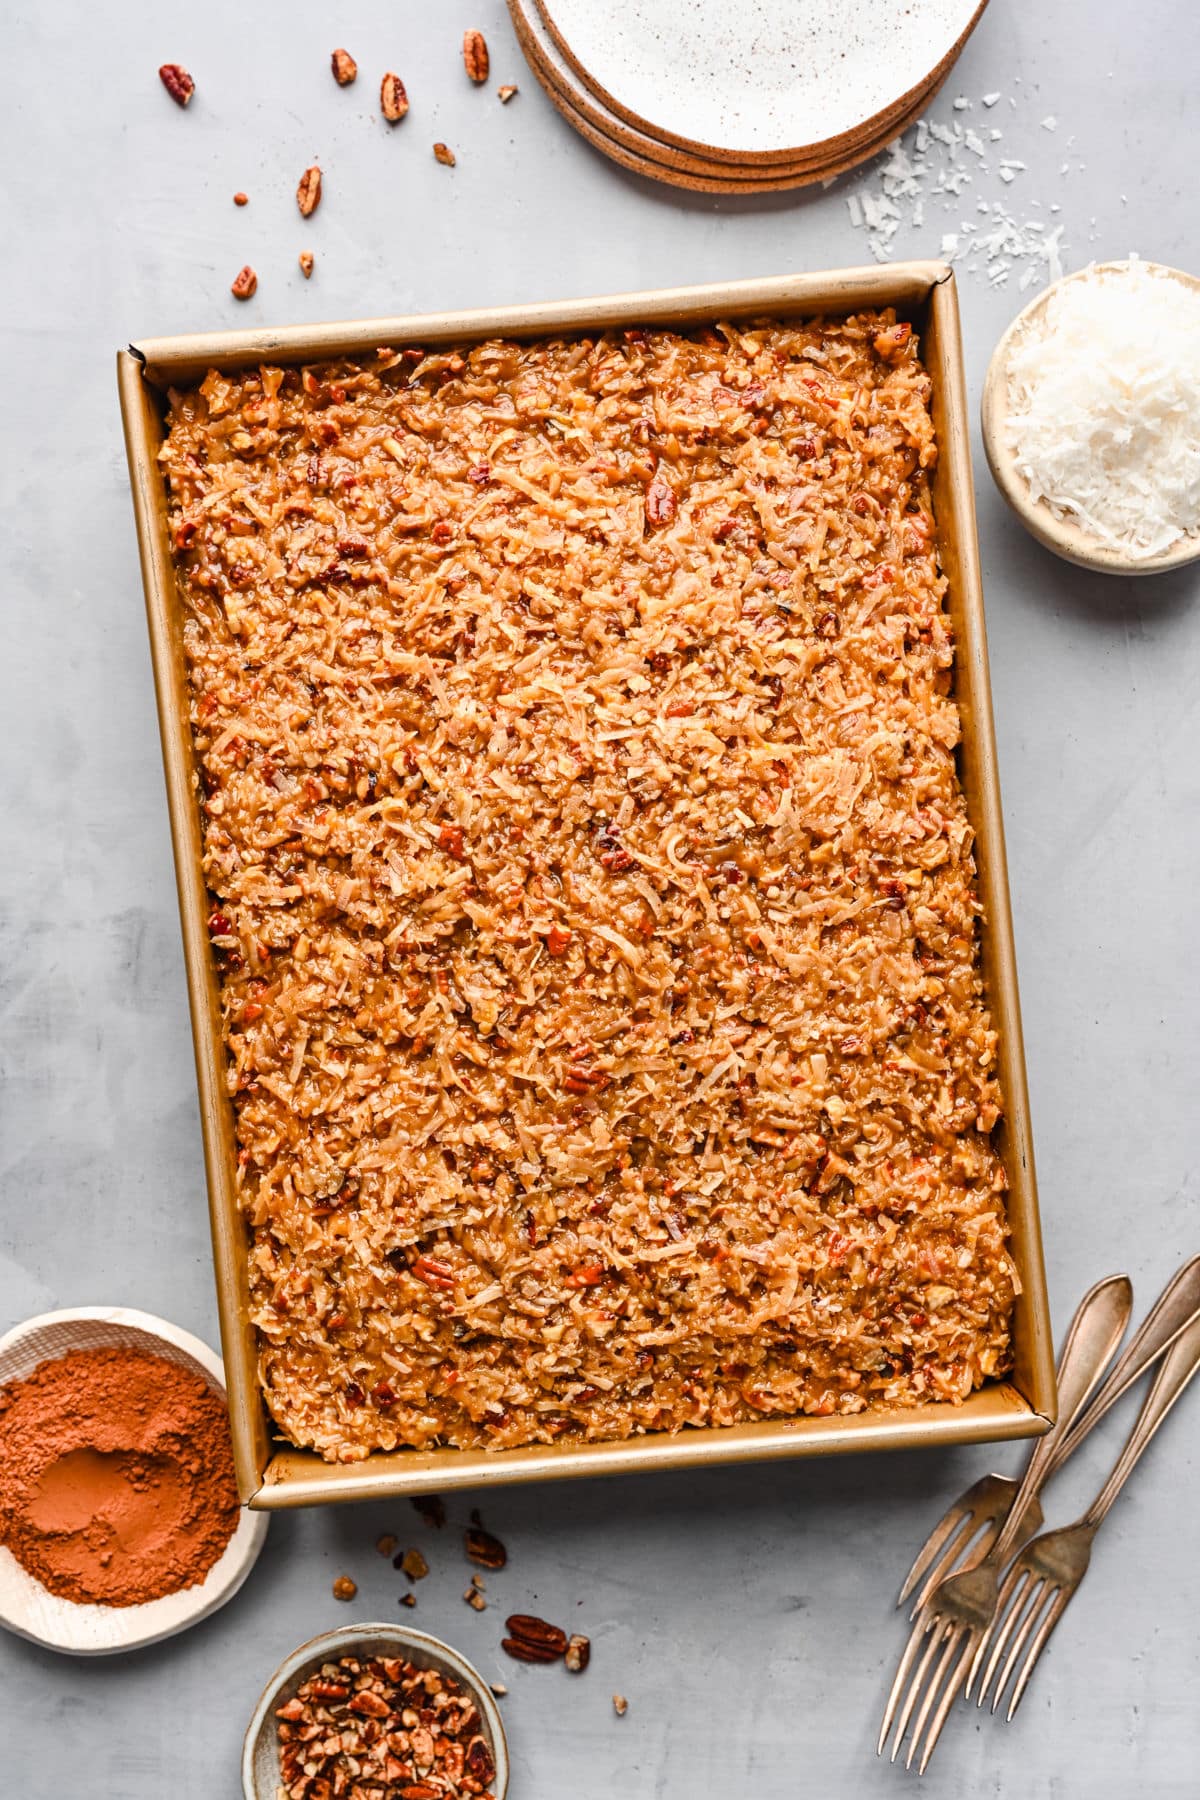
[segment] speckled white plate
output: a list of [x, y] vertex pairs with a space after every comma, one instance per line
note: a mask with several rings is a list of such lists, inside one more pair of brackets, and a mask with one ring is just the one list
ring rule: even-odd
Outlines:
[[[270, 1514], [243, 1509], [236, 1529], [224, 1552], [201, 1584], [144, 1604], [125, 1607], [78, 1604], [52, 1595], [0, 1545], [0, 1625], [41, 1645], [73, 1655], [101, 1655], [134, 1649], [177, 1634], [223, 1606], [241, 1587], [263, 1547]], [[48, 1313], [31, 1318], [0, 1337], [0, 1386], [25, 1377], [43, 1362], [76, 1350], [114, 1345], [131, 1347], [175, 1361], [200, 1376], [225, 1399], [224, 1371], [220, 1357], [194, 1336], [153, 1315], [122, 1308], [83, 1308]]]
[[275, 1670], [258, 1701], [243, 1740], [242, 1783], [245, 1800], [276, 1800], [280, 1787], [279, 1747], [275, 1723], [275, 1709], [293, 1697], [305, 1680], [325, 1663], [350, 1654], [361, 1658], [402, 1656], [420, 1669], [434, 1668], [455, 1678], [475, 1703], [496, 1769], [490, 1789], [496, 1800], [505, 1800], [509, 1781], [509, 1759], [503, 1723], [494, 1697], [479, 1671], [453, 1647], [425, 1633], [393, 1623], [364, 1623], [337, 1628], [300, 1646]]
[[665, 141], [702, 154], [790, 158], [827, 144], [833, 150], [928, 84], [937, 68], [963, 45], [987, 0], [735, 0], [693, 0], [684, 8], [675, 0], [539, 0], [542, 13], [560, 48], [596, 95], [628, 122]]

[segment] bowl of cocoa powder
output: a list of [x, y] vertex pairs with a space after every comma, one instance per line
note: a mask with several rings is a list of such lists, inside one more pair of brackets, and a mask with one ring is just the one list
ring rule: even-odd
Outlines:
[[222, 1362], [206, 1345], [163, 1319], [128, 1309], [88, 1308], [40, 1315], [0, 1337], [0, 1625], [43, 1645], [73, 1654], [106, 1654], [149, 1644], [185, 1629], [224, 1605], [243, 1583], [262, 1548], [269, 1517], [241, 1508], [235, 1484]]

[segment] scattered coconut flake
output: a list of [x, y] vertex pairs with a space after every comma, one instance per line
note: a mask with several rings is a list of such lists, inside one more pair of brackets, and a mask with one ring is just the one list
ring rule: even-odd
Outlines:
[[1003, 97], [999, 92], [993, 92], [982, 96], [982, 103], [984, 107], [991, 108]]
[[964, 111], [969, 109], [971, 105], [970, 100], [962, 95], [954, 99], [953, 104], [954, 111]]
[[1102, 544], [1138, 559], [1156, 556], [1185, 537], [1200, 537], [1200, 294], [1172, 276], [1149, 270], [1136, 256], [1118, 269], [1091, 269], [1056, 292], [1017, 336], [1009, 357], [1007, 430], [1020, 474], [1032, 493], [1057, 515], [1081, 525]]
[[1042, 128], [1050, 132], [1056, 132], [1058, 122], [1055, 116], [1051, 115], [1041, 120]]
[[[1028, 269], [1033, 272], [1027, 286], [1050, 279], [1055, 269], [1061, 270], [1061, 232], [1043, 243], [1044, 224], [1034, 216], [1044, 205], [1039, 199], [1029, 199], [1030, 216], [1016, 220], [990, 193], [1010, 188], [1019, 173], [1027, 172], [1027, 161], [1011, 155], [993, 163], [986, 150], [1004, 135], [993, 127], [985, 133], [944, 118], [922, 118], [906, 133], [890, 142], [884, 154], [858, 175], [855, 193], [846, 198], [852, 226], [866, 231], [870, 255], [880, 263], [902, 253], [921, 254], [926, 247], [911, 239], [936, 221], [939, 233], [953, 240], [954, 248], [942, 252], [951, 261], [958, 255], [969, 273], [977, 272], [994, 285], [1003, 285], [1010, 277], [1019, 284]], [[958, 215], [964, 205], [985, 221], [977, 254], [966, 264], [967, 234], [977, 227]], [[982, 99], [999, 102], [1000, 93]]]

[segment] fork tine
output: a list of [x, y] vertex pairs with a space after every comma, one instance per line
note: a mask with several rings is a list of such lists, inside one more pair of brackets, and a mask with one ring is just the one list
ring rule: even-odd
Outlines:
[[898, 1595], [896, 1606], [901, 1606], [915, 1588], [941, 1549], [951, 1531], [972, 1516], [970, 1509], [966, 1508], [960, 1499], [951, 1506], [932, 1530], [913, 1562]]
[[1031, 1596], [1030, 1583], [1033, 1578], [1032, 1570], [1015, 1563], [1009, 1570], [1000, 1589], [988, 1641], [989, 1657], [978, 1687], [977, 1706], [982, 1707], [1005, 1644]]
[[[982, 1562], [998, 1536], [999, 1524], [993, 1520], [980, 1521], [977, 1517], [967, 1520], [965, 1533], [961, 1531], [930, 1571], [914, 1601], [910, 1617], [914, 1617], [931, 1596], [935, 1588], [949, 1572], [962, 1573]], [[976, 1537], [982, 1523], [984, 1528], [982, 1537]]]
[[[877, 1747], [877, 1754], [882, 1754], [897, 1708], [901, 1707], [892, 1757], [894, 1761], [918, 1692], [935, 1645], [940, 1638], [943, 1622], [939, 1616], [923, 1616], [913, 1626], [898, 1668], [888, 1700]], [[916, 1662], [927, 1637], [924, 1654], [915, 1674], [905, 1690], [906, 1679]]]
[[918, 1775], [923, 1775], [932, 1755], [954, 1702], [963, 1691], [965, 1677], [972, 1657], [973, 1643], [969, 1633], [962, 1653], [954, 1670], [946, 1683], [936, 1711], [930, 1725], [918, 1767]]
[[[945, 1641], [942, 1656], [930, 1681], [913, 1727], [905, 1767], [911, 1768], [927, 1721], [936, 1708], [939, 1717], [943, 1717], [960, 1684], [958, 1679], [963, 1660], [961, 1655], [955, 1656], [968, 1628], [963, 1622], [954, 1622]], [[946, 1671], [953, 1661], [953, 1671], [947, 1678]], [[950, 1703], [945, 1699], [949, 1691]], [[969, 1635], [966, 1648], [970, 1649]]]
[[1000, 1705], [1004, 1691], [1035, 1628], [1039, 1627], [1048, 1609], [1052, 1607], [1058, 1590], [1057, 1585], [1048, 1582], [1041, 1584], [1035, 1600], [1029, 1607], [1022, 1622], [1021, 1629], [1013, 1641], [1002, 1669], [992, 1701], [992, 1713], [996, 1711]]
[[881, 1754], [892, 1724], [904, 1687], [907, 1676], [920, 1652], [924, 1638], [935, 1625], [934, 1617], [926, 1616], [917, 1620], [912, 1627], [897, 1669], [887, 1701], [877, 1746], [877, 1754]]
[[1052, 1605], [1029, 1648], [1026, 1660], [1018, 1679], [1007, 1713], [1007, 1722], [1011, 1722], [1027, 1686], [1035, 1666], [1046, 1643], [1066, 1608], [1073, 1589], [1060, 1588]]
[[[909, 1754], [905, 1759], [905, 1768], [910, 1769], [927, 1720], [941, 1691], [941, 1680], [963, 1630], [963, 1625], [958, 1625], [952, 1620], [946, 1620], [945, 1636], [938, 1636], [937, 1645], [941, 1651], [941, 1659], [925, 1688], [912, 1729], [912, 1736], [909, 1740]], [[896, 1735], [896, 1750], [892, 1750], [892, 1763], [896, 1758], [896, 1751], [900, 1750], [900, 1739], [902, 1732]], [[917, 1682], [912, 1683], [912, 1697], [916, 1698]], [[920, 1670], [925, 1673], [925, 1662]]]

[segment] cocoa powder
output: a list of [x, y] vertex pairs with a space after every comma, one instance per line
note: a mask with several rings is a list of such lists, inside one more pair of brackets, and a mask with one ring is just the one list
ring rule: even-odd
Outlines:
[[77, 1351], [38, 1366], [31, 1375], [0, 1390], [0, 1541], [49, 1592], [75, 1602], [125, 1606], [152, 1600], [199, 1583], [222, 1554], [237, 1524], [238, 1508], [226, 1404], [205, 1380], [173, 1361], [122, 1346]]

